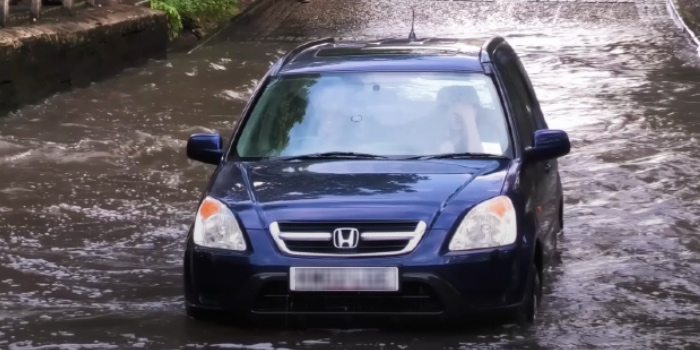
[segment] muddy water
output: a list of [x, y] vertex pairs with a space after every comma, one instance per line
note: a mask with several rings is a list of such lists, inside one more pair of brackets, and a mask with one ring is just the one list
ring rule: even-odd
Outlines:
[[228, 135], [252, 88], [272, 62], [301, 38], [331, 34], [349, 37], [404, 35], [406, 3], [397, 1], [318, 1], [305, 5], [282, 1], [244, 25], [234, 26], [192, 54], [179, 54], [85, 89], [63, 94], [0, 121], [0, 349], [172, 349], [210, 347], [244, 349], [456, 349], [460, 348], [547, 349], [561, 348], [676, 349], [700, 348], [700, 235], [696, 228], [700, 214], [700, 152], [697, 148], [700, 125], [700, 64], [661, 6], [652, 2], [591, 4], [425, 2], [418, 4], [418, 35], [464, 35], [489, 32], [505, 35], [522, 55], [543, 104], [550, 126], [567, 130], [573, 141], [573, 153], [561, 161], [566, 201], [565, 234], [561, 239], [562, 261], [546, 274], [550, 283], [536, 329], [527, 332], [508, 326], [454, 334], [384, 332], [375, 330], [245, 331], [191, 321], [184, 316], [181, 291], [181, 261], [184, 235], [200, 192], [213, 168], [188, 161], [184, 155], [185, 139], [193, 132], [218, 131]]

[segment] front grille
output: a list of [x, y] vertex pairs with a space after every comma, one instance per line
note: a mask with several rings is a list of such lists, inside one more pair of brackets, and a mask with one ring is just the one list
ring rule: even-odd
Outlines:
[[382, 232], [411, 232], [415, 230], [419, 222], [415, 221], [390, 221], [368, 222], [351, 222], [278, 222], [279, 227], [282, 232], [331, 232], [335, 229], [341, 227], [352, 227], [357, 228], [361, 232], [365, 231]]
[[[281, 250], [292, 255], [328, 256], [381, 256], [402, 254], [412, 251], [422, 237], [426, 227], [425, 222], [387, 221], [375, 222], [275, 222], [270, 225], [270, 232]], [[348, 238], [348, 229], [356, 232], [355, 238], [350, 246], [343, 245], [339, 246], [334, 231], [340, 229], [344, 230], [344, 238]]]
[[404, 282], [401, 286], [400, 292], [392, 293], [351, 292], [314, 293], [310, 292], [298, 293], [290, 292], [286, 282], [277, 281], [266, 284], [259, 293], [253, 307], [253, 311], [260, 312], [316, 313], [437, 313], [443, 311], [443, 307], [434, 291], [427, 284], [416, 282]]
[[[343, 249], [342, 253], [374, 253], [381, 252], [400, 251], [408, 244], [409, 240], [398, 240], [376, 241], [359, 241], [357, 248], [351, 249]], [[331, 254], [340, 252], [342, 250], [335, 248], [332, 241], [286, 241], [285, 243], [290, 250], [300, 252], [323, 253], [327, 253]]]

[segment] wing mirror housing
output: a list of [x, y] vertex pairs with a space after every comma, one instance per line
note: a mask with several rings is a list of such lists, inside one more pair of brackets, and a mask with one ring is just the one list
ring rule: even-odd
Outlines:
[[187, 157], [193, 160], [212, 165], [218, 165], [223, 157], [223, 144], [222, 137], [216, 133], [200, 133], [191, 135], [187, 143]]
[[534, 136], [534, 145], [525, 149], [524, 158], [528, 161], [546, 161], [564, 156], [570, 153], [571, 146], [568, 135], [565, 131], [559, 130], [544, 129], [535, 131]]

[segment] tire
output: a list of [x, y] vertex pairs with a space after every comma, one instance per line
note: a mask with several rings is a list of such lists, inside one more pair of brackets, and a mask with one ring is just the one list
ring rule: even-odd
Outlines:
[[515, 312], [513, 319], [514, 323], [523, 328], [526, 328], [534, 324], [539, 307], [541, 303], [542, 293], [542, 287], [539, 272], [534, 262], [530, 267], [528, 275], [528, 279], [526, 285], [526, 291], [525, 296], [521, 305]]

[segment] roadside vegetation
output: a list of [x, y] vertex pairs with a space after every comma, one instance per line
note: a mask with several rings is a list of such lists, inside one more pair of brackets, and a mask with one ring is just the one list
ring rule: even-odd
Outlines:
[[151, 0], [151, 8], [157, 10], [163, 11], [167, 14], [171, 39], [177, 38], [183, 30], [190, 31], [201, 38], [207, 30], [216, 27], [222, 22], [228, 20], [238, 12], [238, 0]]
[[695, 35], [700, 35], [700, 1], [696, 0], [678, 0], [679, 10], [680, 14], [690, 29], [694, 31]]

